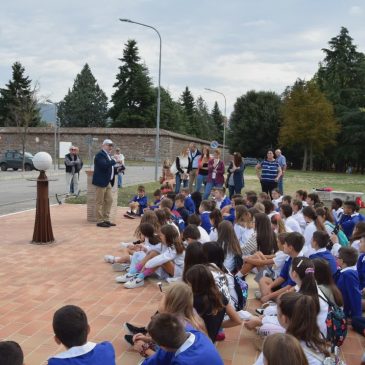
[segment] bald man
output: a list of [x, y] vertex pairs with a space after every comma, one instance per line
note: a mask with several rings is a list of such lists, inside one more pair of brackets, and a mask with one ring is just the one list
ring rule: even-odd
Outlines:
[[278, 163], [281, 168], [282, 172], [282, 174], [278, 181], [278, 188], [281, 194], [283, 195], [283, 178], [287, 167], [286, 160], [285, 156], [283, 155], [282, 154], [280, 149], [278, 149], [275, 151], [276, 161]]

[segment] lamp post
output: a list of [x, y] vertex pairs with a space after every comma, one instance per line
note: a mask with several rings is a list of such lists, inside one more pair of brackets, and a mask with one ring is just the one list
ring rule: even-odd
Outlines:
[[155, 177], [154, 175], [156, 182], [158, 179], [158, 171], [159, 163], [160, 135], [160, 93], [161, 71], [161, 63], [162, 45], [162, 41], [161, 36], [159, 32], [155, 27], [145, 24], [133, 21], [129, 19], [118, 19], [122, 22], [126, 22], [135, 24], [149, 28], [154, 30], [157, 34], [159, 38], [159, 63], [158, 86], [157, 104], [156, 127], [156, 135], [155, 158]]
[[54, 159], [53, 157], [54, 170], [56, 170], [57, 149], [57, 131], [59, 118], [58, 120], [58, 103], [51, 101], [53, 100], [48, 99], [45, 101], [55, 106], [55, 114], [56, 116], [54, 130]]
[[227, 121], [226, 112], [226, 96], [221, 92], [213, 89], [207, 88], [203, 88], [206, 90], [212, 92], [217, 93], [223, 96], [224, 98], [224, 119], [225, 117], [223, 124], [224, 128], [223, 133], [223, 151], [222, 158], [224, 162], [225, 156], [225, 151], [226, 133], [226, 125]]

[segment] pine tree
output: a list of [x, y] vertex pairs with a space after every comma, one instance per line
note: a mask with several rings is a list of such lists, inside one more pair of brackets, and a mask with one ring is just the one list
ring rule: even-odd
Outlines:
[[156, 97], [155, 93], [152, 87], [152, 83], [148, 74], [148, 70], [146, 66], [140, 63], [140, 58], [138, 54], [138, 48], [135, 40], [129, 40], [126, 44], [123, 53], [123, 57], [119, 60], [123, 63], [119, 68], [119, 72], [116, 76], [117, 80], [113, 87], [117, 88], [111, 98], [113, 104], [108, 113], [113, 120], [112, 127], [128, 127], [132, 128], [155, 127], [155, 116], [153, 113], [153, 109]]
[[213, 140], [214, 139], [221, 143], [223, 142], [224, 122], [224, 118], [219, 108], [217, 101], [216, 101], [211, 112], [211, 115], [213, 120], [214, 136]]
[[[12, 67], [12, 79], [6, 84], [6, 88], [0, 89], [0, 126], [20, 127], [26, 125], [28, 127], [37, 126], [40, 122], [39, 110], [34, 102], [35, 94], [34, 90], [31, 89], [31, 84], [32, 82], [29, 77], [24, 75], [25, 71], [24, 67], [19, 62], [15, 62]], [[25, 118], [25, 112], [27, 115]]]
[[322, 152], [326, 146], [336, 145], [336, 136], [339, 131], [339, 126], [335, 118], [333, 107], [324, 94], [319, 89], [314, 81], [306, 82], [302, 80], [297, 80], [293, 86], [286, 89], [284, 96], [283, 105], [281, 110], [282, 114], [282, 124], [281, 124], [279, 141], [281, 146], [294, 146], [297, 148], [303, 147], [303, 161], [302, 170], [306, 171], [309, 157], [309, 169], [313, 170], [313, 161], [314, 153]]
[[61, 126], [68, 127], [105, 127], [106, 123], [108, 107], [107, 100], [107, 96], [99, 86], [88, 64], [86, 63], [80, 73], [77, 75], [71, 90], [69, 89], [67, 94], [64, 99], [60, 103], [58, 110], [58, 115], [60, 119]]
[[195, 106], [195, 121], [198, 128], [198, 132], [197, 137], [208, 140], [214, 139], [215, 133], [214, 123], [209, 111], [207, 104], [203, 98], [200, 96], [196, 99]]
[[183, 92], [180, 97], [180, 103], [183, 109], [186, 128], [186, 132], [188, 135], [197, 137], [200, 133], [200, 127], [196, 118], [195, 111], [195, 103], [194, 98], [191, 92], [187, 86]]

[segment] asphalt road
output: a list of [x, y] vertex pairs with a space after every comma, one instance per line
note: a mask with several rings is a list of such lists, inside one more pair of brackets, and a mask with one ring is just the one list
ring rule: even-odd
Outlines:
[[[39, 173], [35, 171], [28, 173], [19, 172], [9, 171], [7, 172], [0, 172], [0, 215], [8, 214], [35, 208], [36, 206], [36, 182], [27, 180], [29, 178], [35, 178]], [[129, 166], [123, 178], [123, 184], [129, 185], [148, 182], [154, 180], [154, 166]], [[50, 204], [57, 204], [55, 194], [64, 193], [66, 189], [65, 174], [65, 170], [55, 171], [50, 170], [48, 177], [57, 181], [49, 181], [49, 192]], [[84, 192], [87, 187], [87, 181], [85, 172], [81, 170], [80, 175], [79, 188]]]

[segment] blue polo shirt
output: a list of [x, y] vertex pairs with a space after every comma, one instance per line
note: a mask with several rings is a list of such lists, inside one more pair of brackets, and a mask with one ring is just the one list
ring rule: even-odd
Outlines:
[[328, 263], [329, 264], [332, 275], [335, 275], [338, 269], [337, 270], [337, 265], [335, 257], [333, 256], [329, 250], [325, 249], [326, 250], [320, 250], [309, 256], [310, 259], [313, 259], [318, 258], [326, 260]]
[[285, 280], [284, 283], [282, 283], [280, 287], [283, 288], [289, 285], [291, 286], [295, 286], [296, 284], [290, 277], [290, 271], [292, 260], [291, 256], [290, 258], [289, 256], [285, 261], [284, 265], [281, 271], [279, 276], [283, 278]]

